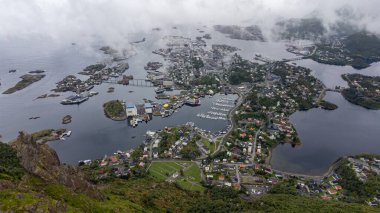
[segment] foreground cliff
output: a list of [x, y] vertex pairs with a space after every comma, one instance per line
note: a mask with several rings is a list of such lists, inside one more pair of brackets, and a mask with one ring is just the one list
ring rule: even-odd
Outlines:
[[324, 201], [320, 199], [298, 196], [281, 185], [273, 192], [260, 198], [248, 201], [241, 198], [242, 194], [227, 187], [212, 187], [202, 192], [193, 192], [182, 190], [173, 184], [158, 181], [148, 177], [142, 177], [128, 180], [115, 178], [94, 185], [87, 181], [86, 177], [80, 168], [61, 164], [55, 151], [51, 149], [45, 144], [36, 143], [37, 138], [25, 133], [21, 133], [11, 145], [0, 143], [0, 212], [253, 212], [376, 212], [377, 209], [362, 205], [345, 203], [334, 201]]
[[76, 167], [61, 164], [57, 154], [45, 143], [39, 143], [35, 142], [39, 139], [32, 136], [21, 131], [17, 139], [11, 143], [12, 148], [17, 151], [17, 156], [20, 160], [20, 164], [27, 172], [36, 176], [48, 183], [62, 184], [67, 187], [77, 192], [83, 193], [91, 197], [98, 199], [102, 198], [101, 194], [96, 190], [95, 186], [89, 183], [85, 178], [84, 174]]

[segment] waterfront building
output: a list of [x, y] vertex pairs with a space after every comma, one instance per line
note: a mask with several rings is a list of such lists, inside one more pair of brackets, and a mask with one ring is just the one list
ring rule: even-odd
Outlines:
[[147, 114], [152, 114], [153, 112], [153, 106], [149, 103], [145, 103], [144, 106], [146, 115]]
[[128, 103], [126, 107], [126, 111], [127, 117], [131, 117], [136, 116], [138, 115], [137, 110], [137, 108], [134, 104]]

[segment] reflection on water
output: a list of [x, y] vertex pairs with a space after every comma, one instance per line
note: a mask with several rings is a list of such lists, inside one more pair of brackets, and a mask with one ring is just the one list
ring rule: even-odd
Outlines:
[[330, 165], [341, 156], [366, 152], [380, 153], [380, 141], [378, 137], [380, 128], [380, 111], [368, 110], [358, 106], [353, 105], [347, 101], [338, 93], [328, 93], [325, 99], [338, 105], [338, 110], [330, 111], [319, 109], [314, 109], [307, 111], [302, 111], [294, 113], [290, 118], [291, 122], [294, 124], [302, 143], [299, 147], [293, 148], [289, 145], [280, 145], [274, 149], [271, 161], [272, 167], [281, 170], [314, 175], [322, 174], [327, 171]]

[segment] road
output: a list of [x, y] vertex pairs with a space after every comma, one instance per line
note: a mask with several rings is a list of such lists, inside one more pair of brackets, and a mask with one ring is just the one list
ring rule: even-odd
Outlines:
[[239, 166], [237, 164], [235, 167], [236, 173], [237, 183], [240, 184], [241, 183], [239, 170]]
[[158, 133], [157, 135], [156, 133], [154, 139], [153, 137], [149, 145], [149, 159], [152, 160], [153, 156], [153, 145], [155, 141], [158, 137]]
[[262, 128], [261, 126], [257, 132], [256, 132], [253, 146], [253, 150], [251, 151], [253, 151], [252, 156], [252, 163], [254, 163], [254, 159], [256, 154], [256, 149], [258, 136], [261, 132], [261, 128]]

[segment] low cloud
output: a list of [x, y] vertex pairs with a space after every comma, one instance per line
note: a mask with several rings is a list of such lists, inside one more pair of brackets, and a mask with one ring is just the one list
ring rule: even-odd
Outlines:
[[91, 44], [100, 40], [106, 44], [113, 45], [121, 45], [127, 42], [130, 34], [142, 31], [147, 32], [156, 27], [170, 27], [174, 25], [190, 25], [199, 24], [203, 25], [226, 24], [248, 25], [257, 24], [262, 28], [265, 34], [269, 34], [275, 22], [281, 19], [310, 17], [315, 16], [321, 18], [326, 27], [338, 20], [344, 20], [378, 33], [380, 29], [380, 23], [378, 9], [380, 5], [380, 1], [376, 0], [321, 0], [317, 1], [301, 0], [79, 0], [61, 0], [57, 1], [45, 0], [0, 0], [0, 39], [8, 39], [17, 37], [26, 38], [36, 36], [45, 37], [62, 42], [80, 42]]

